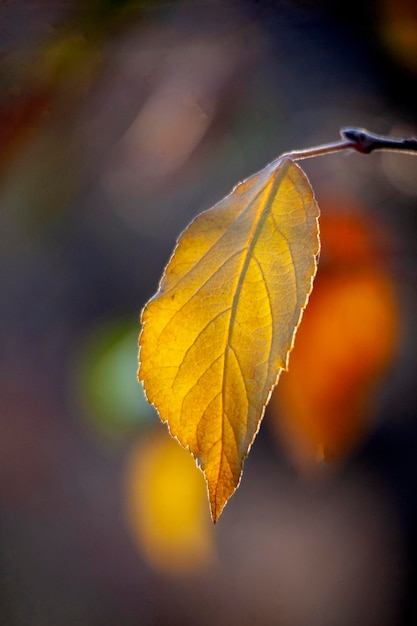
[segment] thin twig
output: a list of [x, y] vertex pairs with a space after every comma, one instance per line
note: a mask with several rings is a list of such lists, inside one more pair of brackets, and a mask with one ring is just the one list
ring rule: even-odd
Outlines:
[[371, 133], [363, 129], [357, 128], [344, 128], [340, 130], [341, 137], [355, 143], [355, 150], [364, 154], [368, 154], [375, 150], [401, 151], [410, 154], [417, 154], [417, 137], [396, 138], [383, 136]]
[[284, 153], [280, 158], [287, 157], [293, 160], [298, 160], [325, 155], [340, 151], [351, 149], [363, 154], [368, 154], [376, 150], [396, 151], [408, 154], [417, 155], [417, 137], [395, 138], [374, 134], [364, 129], [351, 127], [340, 129], [342, 140], [335, 142], [314, 147]]

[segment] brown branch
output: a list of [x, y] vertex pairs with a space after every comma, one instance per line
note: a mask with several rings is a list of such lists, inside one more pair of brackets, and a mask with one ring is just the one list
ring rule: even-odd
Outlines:
[[352, 127], [340, 129], [342, 140], [335, 142], [305, 149], [297, 150], [282, 154], [279, 158], [287, 157], [293, 160], [299, 160], [333, 153], [349, 149], [354, 150], [362, 154], [368, 154], [376, 150], [396, 151], [408, 154], [417, 155], [417, 137], [395, 138], [374, 134], [364, 129]]
[[363, 154], [368, 154], [376, 150], [380, 150], [399, 151], [413, 154], [417, 152], [417, 137], [393, 138], [374, 134], [360, 128], [343, 128], [340, 132], [341, 136], [354, 144], [352, 147], [357, 151]]

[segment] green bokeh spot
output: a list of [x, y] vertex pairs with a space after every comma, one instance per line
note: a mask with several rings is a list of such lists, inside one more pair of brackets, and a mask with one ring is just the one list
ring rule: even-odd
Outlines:
[[138, 359], [138, 342], [139, 326], [117, 322], [113, 322], [96, 329], [83, 346], [77, 374], [78, 384], [78, 392], [86, 419], [101, 433], [112, 438], [124, 437], [155, 420], [156, 412], [147, 401], [142, 388], [137, 379]]

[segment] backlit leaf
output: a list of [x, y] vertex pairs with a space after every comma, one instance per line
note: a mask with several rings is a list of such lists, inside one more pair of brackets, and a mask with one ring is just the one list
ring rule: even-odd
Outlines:
[[259, 427], [266, 403], [282, 369], [286, 369], [295, 331], [312, 287], [319, 247], [317, 218], [318, 210], [311, 187], [303, 171], [288, 158], [282, 158], [241, 183], [222, 201], [197, 217], [183, 233], [162, 278], [158, 292], [147, 304], [142, 315], [143, 327], [140, 339], [140, 359], [139, 378], [143, 383], [149, 401], [155, 405], [162, 420], [168, 422], [170, 431], [192, 454], [205, 474], [213, 520], [217, 520], [225, 504], [239, 484], [243, 463]]

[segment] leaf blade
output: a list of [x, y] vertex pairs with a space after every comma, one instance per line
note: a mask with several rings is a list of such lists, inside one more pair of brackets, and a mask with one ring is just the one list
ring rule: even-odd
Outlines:
[[204, 472], [208, 487], [212, 516], [215, 522], [224, 506], [239, 484], [243, 463], [259, 427], [267, 401], [282, 369], [286, 368], [294, 334], [311, 290], [319, 248], [318, 231], [318, 210], [310, 184], [302, 170], [286, 157], [275, 162], [240, 184], [222, 201], [196, 218], [183, 233], [162, 278], [158, 292], [145, 307], [142, 316], [143, 328], [140, 339], [140, 361], [139, 378], [143, 383], [148, 398], [156, 407], [163, 421], [168, 422], [171, 434], [191, 452]]

